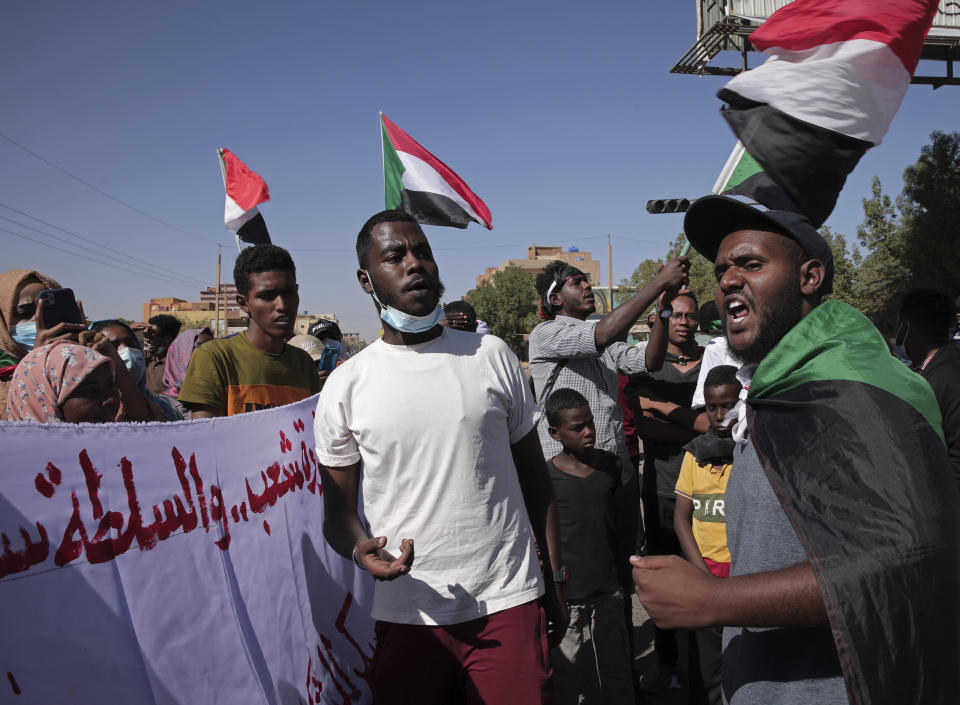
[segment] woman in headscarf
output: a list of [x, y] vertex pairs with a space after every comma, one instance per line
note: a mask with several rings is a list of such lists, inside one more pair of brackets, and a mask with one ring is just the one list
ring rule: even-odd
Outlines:
[[[101, 334], [112, 342], [120, 359], [132, 378], [137, 390], [146, 400], [152, 414], [151, 420], [160, 421], [174, 421], [181, 420], [185, 417], [168, 398], [152, 394], [146, 387], [146, 363], [142, 345], [131, 327], [119, 319], [106, 319], [90, 324], [90, 330]], [[122, 395], [121, 414], [117, 420], [129, 420], [125, 412], [128, 405], [126, 397]]]
[[179, 402], [178, 397], [193, 351], [201, 345], [214, 338], [209, 328], [197, 328], [181, 332], [168, 347], [163, 378], [163, 390], [162, 397], [169, 400], [182, 414], [184, 418], [189, 419], [191, 412]]
[[51, 344], [37, 348], [26, 355], [17, 366], [10, 384], [6, 407], [7, 419], [13, 421], [33, 421], [41, 423], [104, 423], [114, 421], [119, 409], [119, 398], [114, 379], [114, 362], [108, 357], [90, 348], [68, 341], [57, 341]]
[[5, 405], [9, 384], [17, 364], [35, 347], [39, 347], [59, 339], [71, 339], [76, 341], [79, 331], [85, 327], [81, 324], [61, 323], [48, 330], [37, 320], [38, 294], [45, 289], [60, 288], [60, 284], [51, 278], [33, 270], [17, 269], [0, 273], [0, 421], [6, 418]]

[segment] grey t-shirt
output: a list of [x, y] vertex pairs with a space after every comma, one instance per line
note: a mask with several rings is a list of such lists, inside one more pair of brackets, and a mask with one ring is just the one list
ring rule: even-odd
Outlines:
[[[785, 628], [726, 627], [723, 631], [722, 684], [724, 700], [731, 705], [846, 704], [848, 700], [832, 635], [829, 627]], [[734, 453], [733, 467], [725, 493], [727, 540], [731, 555], [731, 577], [783, 569], [809, 560], [764, 473], [750, 440], [744, 445], [738, 445]]]

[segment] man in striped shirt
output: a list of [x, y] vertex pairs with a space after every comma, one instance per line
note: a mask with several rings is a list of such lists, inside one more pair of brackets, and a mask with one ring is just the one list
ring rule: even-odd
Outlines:
[[[622, 415], [618, 405], [618, 373], [629, 374], [658, 369], [662, 366], [665, 354], [668, 319], [658, 319], [647, 346], [631, 346], [622, 341], [637, 320], [664, 291], [677, 291], [685, 280], [689, 267], [687, 256], [673, 259], [639, 292], [598, 321], [586, 320], [596, 309], [591, 285], [583, 272], [565, 262], [557, 260], [549, 264], [535, 281], [541, 301], [540, 316], [543, 320], [530, 334], [529, 360], [538, 404], [543, 408], [547, 397], [554, 389], [569, 388], [581, 393], [588, 401], [593, 412], [596, 429], [596, 448], [615, 453], [621, 458], [625, 473], [634, 473], [622, 427]], [[561, 451], [561, 445], [550, 437], [546, 417], [541, 415], [538, 430], [545, 457], [551, 458]]]

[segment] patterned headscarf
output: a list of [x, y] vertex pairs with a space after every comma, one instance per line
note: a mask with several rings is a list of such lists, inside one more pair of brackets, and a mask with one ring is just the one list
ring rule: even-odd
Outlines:
[[69, 341], [58, 341], [35, 349], [24, 357], [18, 365], [11, 381], [6, 407], [7, 419], [13, 421], [34, 421], [42, 423], [56, 423], [63, 422], [61, 406], [79, 385], [98, 367], [107, 364], [113, 373], [113, 363], [109, 358], [91, 349]]
[[177, 397], [182, 386], [197, 337], [204, 332], [211, 332], [206, 328], [196, 328], [181, 332], [172, 342], [167, 349], [164, 373], [162, 378], [163, 394], [172, 397]]
[[[21, 290], [29, 281], [34, 279], [39, 281], [47, 288], [51, 289], [60, 288], [60, 283], [34, 270], [18, 269], [5, 271], [0, 274], [0, 352], [5, 360], [10, 360], [10, 364], [23, 358], [27, 352], [13, 340], [10, 329]], [[5, 374], [0, 377], [0, 420], [5, 419], [5, 407], [10, 379], [9, 375]]]

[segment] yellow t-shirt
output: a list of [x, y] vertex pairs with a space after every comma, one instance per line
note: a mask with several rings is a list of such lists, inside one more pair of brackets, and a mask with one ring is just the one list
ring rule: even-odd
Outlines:
[[306, 351], [287, 345], [281, 354], [269, 354], [250, 343], [243, 332], [231, 337], [208, 342], [193, 352], [179, 396], [181, 402], [190, 405], [205, 405], [224, 409], [227, 416], [290, 404], [320, 392], [320, 387], [316, 364]]
[[724, 465], [718, 469], [708, 463], [698, 464], [694, 455], [687, 452], [684, 457], [677, 483], [675, 489], [675, 493], [691, 500], [694, 506], [692, 521], [692, 533], [702, 556], [718, 563], [730, 563], [730, 555], [726, 536], [724, 495], [732, 464]]

